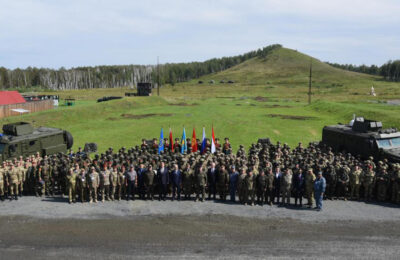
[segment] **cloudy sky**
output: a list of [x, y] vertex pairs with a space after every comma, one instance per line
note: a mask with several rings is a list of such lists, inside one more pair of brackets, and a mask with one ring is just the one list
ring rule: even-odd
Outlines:
[[400, 0], [394, 0], [198, 0], [148, 0], [144, 1], [128, 0], [0, 0], [0, 66], [11, 68], [33, 66], [54, 68], [93, 65], [134, 64], [155, 64], [159, 55], [161, 62], [178, 62], [201, 61], [211, 58], [236, 55], [278, 42], [288, 48], [296, 49], [324, 61], [359, 64], [375, 64], [380, 65], [391, 59], [400, 59]]

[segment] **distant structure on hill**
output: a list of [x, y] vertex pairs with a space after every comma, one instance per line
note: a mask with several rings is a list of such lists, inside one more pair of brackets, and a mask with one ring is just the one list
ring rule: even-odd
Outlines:
[[137, 83], [137, 96], [151, 96], [152, 92], [152, 83], [146, 82], [139, 82], [141, 83]]

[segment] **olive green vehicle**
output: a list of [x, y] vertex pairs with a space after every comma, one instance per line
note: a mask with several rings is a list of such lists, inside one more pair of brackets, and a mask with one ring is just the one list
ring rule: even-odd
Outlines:
[[400, 133], [396, 128], [382, 129], [382, 122], [364, 119], [363, 117], [355, 117], [348, 125], [340, 124], [336, 125], [326, 126], [323, 128], [322, 139], [322, 143], [327, 145], [337, 152], [345, 151], [355, 155], [359, 155], [365, 159], [372, 155], [377, 160], [387, 159], [392, 162], [400, 162]]
[[30, 123], [23, 122], [9, 124], [3, 125], [3, 134], [0, 138], [0, 161], [2, 161], [21, 156], [25, 157], [29, 155], [36, 154], [38, 151], [42, 156], [60, 153], [67, 153], [67, 150], [71, 148], [73, 144], [73, 137], [69, 132], [55, 128], [41, 127], [34, 129]]

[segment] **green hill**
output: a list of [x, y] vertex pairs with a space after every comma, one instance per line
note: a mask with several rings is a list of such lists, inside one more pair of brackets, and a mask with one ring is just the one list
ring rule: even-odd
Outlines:
[[322, 84], [332, 84], [332, 82], [347, 82], [357, 80], [373, 80], [377, 78], [366, 74], [357, 73], [335, 68], [317, 59], [304, 54], [297, 51], [285, 48], [279, 48], [274, 50], [264, 58], [259, 57], [253, 58], [238, 65], [219, 73], [211, 74], [203, 77], [203, 79], [213, 79], [217, 81], [224, 80], [233, 80], [239, 83], [246, 84], [264, 84], [269, 83], [302, 84], [308, 81], [311, 61], [312, 63], [313, 81]]

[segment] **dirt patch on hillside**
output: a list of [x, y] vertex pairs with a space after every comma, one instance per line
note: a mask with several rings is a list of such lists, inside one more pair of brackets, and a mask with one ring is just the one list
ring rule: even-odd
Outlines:
[[254, 97], [253, 99], [260, 102], [270, 102], [270, 99], [266, 97], [256, 96], [258, 97]]
[[168, 105], [173, 106], [197, 106], [198, 104], [196, 103], [190, 104], [182, 102], [178, 103], [171, 103]]
[[171, 113], [150, 113], [148, 114], [135, 115], [133, 114], [122, 114], [121, 117], [125, 119], [141, 119], [155, 116], [159, 116], [166, 117], [173, 116], [173, 114]]
[[287, 115], [279, 114], [267, 114], [268, 117], [276, 118], [275, 117], [283, 119], [296, 120], [307, 120], [314, 119], [314, 117], [304, 116]]
[[292, 108], [292, 106], [287, 105], [283, 105], [276, 104], [272, 105], [265, 105], [262, 107], [269, 108]]
[[107, 120], [112, 121], [116, 121], [120, 119], [113, 117], [109, 117], [111, 118], [107, 118]]

